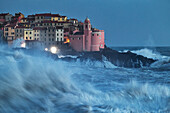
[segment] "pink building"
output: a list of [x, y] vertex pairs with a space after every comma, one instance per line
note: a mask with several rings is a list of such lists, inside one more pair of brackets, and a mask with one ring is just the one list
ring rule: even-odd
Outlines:
[[105, 42], [104, 41], [104, 30], [92, 29], [90, 21], [87, 17], [86, 20], [85, 20], [83, 25], [84, 31], [82, 32], [76, 31], [78, 32], [76, 32], [72, 35], [70, 35], [70, 46], [75, 50], [80, 52], [85, 51], [89, 51], [87, 52], [94, 51], [100, 51], [100, 49], [104, 49]]

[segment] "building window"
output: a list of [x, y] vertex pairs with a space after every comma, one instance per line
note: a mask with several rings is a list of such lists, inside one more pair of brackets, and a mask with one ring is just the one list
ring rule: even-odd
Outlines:
[[18, 32], [18, 29], [15, 31]]
[[50, 37], [50, 34], [49, 35]]
[[32, 34], [32, 32], [29, 33]]
[[89, 25], [86, 25], [86, 29], [88, 26]]
[[74, 40], [74, 38], [71, 39]]
[[54, 38], [52, 38], [52, 41], [54, 41]]
[[32, 39], [32, 37], [29, 38]]
[[102, 43], [101, 46], [102, 47], [103, 47]]
[[39, 34], [36, 35], [39, 36]]
[[28, 32], [25, 33], [28, 34]]
[[46, 41], [46, 38], [44, 38], [44, 41]]
[[62, 37], [62, 32], [61, 35]]
[[58, 31], [58, 30], [59, 29], [55, 30]]
[[57, 41], [59, 41], [59, 38], [57, 38]]
[[22, 32], [21, 28], [20, 31], [21, 32]]
[[80, 37], [78, 37], [78, 40], [80, 40]]
[[28, 39], [28, 37], [25, 38]]
[[58, 32], [57, 35], [58, 36], [59, 36]]
[[49, 41], [51, 41], [51, 38], [49, 38]]
[[37, 34], [33, 35], [36, 36], [36, 35]]
[[62, 41], [62, 37], [60, 40]]
[[62, 29], [61, 30], [62, 32]]
[[18, 37], [18, 33], [16, 36]]
[[43, 19], [43, 17], [40, 18]]
[[91, 35], [94, 36], [94, 34]]
[[49, 31], [50, 33], [50, 28]]
[[99, 34], [96, 35], [99, 36]]
[[53, 35], [54, 37], [54, 34]]
[[8, 31], [8, 28], [6, 28], [5, 31]]

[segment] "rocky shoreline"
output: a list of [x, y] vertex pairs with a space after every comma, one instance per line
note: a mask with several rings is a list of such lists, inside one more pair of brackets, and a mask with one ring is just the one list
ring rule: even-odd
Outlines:
[[[134, 68], [148, 67], [153, 63], [156, 61], [156, 60], [144, 57], [145, 56], [138, 55], [129, 51], [124, 53], [121, 53], [108, 47], [105, 47], [105, 49], [101, 49], [100, 51], [94, 52], [82, 52], [68, 51], [63, 53], [63, 52], [57, 55], [49, 52], [41, 52], [41, 54], [45, 54], [45, 55], [54, 59], [55, 60], [62, 60], [70, 62], [68, 61], [73, 61], [73, 62], [78, 60], [81, 61], [91, 60], [92, 61], [101, 61], [99, 62], [107, 61], [111, 62], [114, 65], [119, 67]], [[31, 55], [39, 54], [38, 50], [26, 50], [28, 54], [33, 54]], [[62, 55], [64, 57], [58, 57]], [[72, 57], [70, 56], [74, 56], [74, 58]], [[23, 50], [25, 50], [24, 48]]]

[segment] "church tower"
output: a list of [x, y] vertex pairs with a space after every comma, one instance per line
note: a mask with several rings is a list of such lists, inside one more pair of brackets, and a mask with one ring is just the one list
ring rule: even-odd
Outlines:
[[84, 28], [85, 42], [85, 51], [91, 51], [91, 33], [92, 33], [90, 20], [87, 18], [86, 18], [84, 22]]

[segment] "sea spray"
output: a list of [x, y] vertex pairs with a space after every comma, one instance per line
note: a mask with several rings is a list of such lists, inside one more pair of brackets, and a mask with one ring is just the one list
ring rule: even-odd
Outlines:
[[121, 112], [125, 113], [136, 112], [170, 112], [170, 84], [169, 77], [170, 73], [166, 70], [161, 71], [161, 73], [156, 71], [152, 68], [130, 69], [116, 67], [112, 68], [108, 68], [104, 67], [101, 63], [96, 63], [96, 65], [93, 61], [83, 62], [78, 61], [76, 62], [70, 62], [59, 60], [55, 60], [49, 57], [41, 55], [32, 55], [26, 54], [22, 51], [18, 50], [4, 49], [4, 47], [0, 47], [1, 54], [0, 55], [0, 97], [0, 112], [4, 113], [5, 112], [19, 113], [28, 112], [26, 113], [35, 112], [42, 112], [47, 113], [51, 112], [53, 113], [58, 112], [63, 113], [92, 112], [101, 112], [114, 113]]

